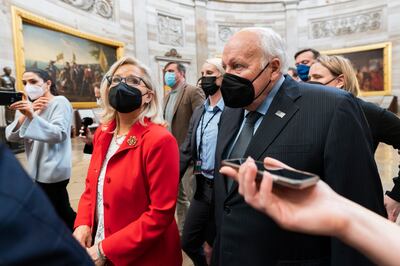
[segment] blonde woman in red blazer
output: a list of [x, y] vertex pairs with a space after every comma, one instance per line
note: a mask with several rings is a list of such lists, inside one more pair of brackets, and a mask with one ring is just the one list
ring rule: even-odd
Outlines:
[[121, 59], [111, 67], [101, 85], [101, 94], [104, 105], [103, 123], [95, 133], [93, 142], [94, 148], [86, 180], [86, 188], [80, 199], [75, 226], [74, 236], [88, 251], [96, 265], [103, 265], [178, 266], [182, 265], [182, 257], [179, 240], [179, 236], [174, 216], [179, 180], [179, 161], [178, 148], [175, 138], [165, 129], [158, 96], [146, 67], [135, 59], [126, 57]]

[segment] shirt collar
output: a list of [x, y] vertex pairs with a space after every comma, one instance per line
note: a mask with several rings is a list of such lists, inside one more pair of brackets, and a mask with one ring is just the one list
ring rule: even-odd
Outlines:
[[[266, 115], [267, 112], [275, 96], [279, 90], [285, 79], [283, 75], [281, 75], [281, 76], [277, 82], [275, 84], [272, 89], [269, 93], [266, 98], [262, 103], [257, 109], [256, 111], [263, 115], [263, 116]], [[245, 110], [245, 115], [246, 115], [250, 112], [247, 110]]]
[[217, 107], [219, 109], [217, 110], [223, 111], [225, 105], [222, 97], [221, 96], [220, 100], [219, 100], [214, 108], [211, 108], [209, 100], [209, 99], [208, 97], [204, 103], [204, 107], [206, 111], [212, 111], [216, 110]]

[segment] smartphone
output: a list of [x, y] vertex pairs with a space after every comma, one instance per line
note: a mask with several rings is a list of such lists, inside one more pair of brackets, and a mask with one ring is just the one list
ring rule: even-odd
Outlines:
[[[311, 173], [294, 169], [275, 169], [271, 170], [264, 167], [264, 163], [260, 161], [254, 161], [258, 169], [256, 179], [260, 183], [263, 177], [263, 172], [268, 171], [273, 177], [273, 182], [280, 185], [296, 189], [301, 189], [309, 187], [316, 184], [319, 179], [319, 176]], [[231, 167], [238, 170], [241, 164], [242, 164], [247, 160], [244, 158], [237, 159], [227, 159], [222, 161], [222, 165]]]
[[8, 92], [0, 91], [0, 105], [3, 105], [7, 106], [19, 101], [23, 100], [22, 99], [23, 94], [20, 92]]

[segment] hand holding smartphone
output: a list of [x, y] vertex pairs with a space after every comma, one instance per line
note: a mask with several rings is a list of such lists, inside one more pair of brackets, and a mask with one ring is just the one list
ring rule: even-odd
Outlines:
[[19, 92], [12, 92], [0, 91], [0, 105], [4, 106], [8, 106], [23, 99], [23, 93]]
[[[258, 170], [257, 172], [256, 181], [259, 182], [262, 180], [264, 171], [268, 171], [273, 177], [273, 182], [276, 184], [296, 189], [301, 189], [309, 187], [316, 184], [319, 179], [319, 176], [307, 172], [294, 169], [288, 169], [284, 168], [276, 169], [266, 169], [263, 162], [259, 161], [255, 161]], [[222, 165], [231, 167], [237, 170], [239, 170], [241, 164], [242, 164], [247, 160], [244, 158], [239, 158], [237, 159], [227, 159], [222, 161]]]

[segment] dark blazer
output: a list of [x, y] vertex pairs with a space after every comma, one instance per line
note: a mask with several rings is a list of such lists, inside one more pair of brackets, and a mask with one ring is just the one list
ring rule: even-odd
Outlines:
[[[295, 168], [316, 173], [338, 193], [382, 215], [386, 214], [383, 203], [382, 187], [371, 148], [371, 138], [368, 127], [361, 109], [353, 96], [346, 92], [332, 88], [304, 83], [298, 83], [287, 76], [250, 143], [245, 155], [261, 161], [268, 156], [275, 158]], [[282, 229], [270, 218], [247, 205], [237, 191], [237, 185], [235, 181], [230, 191], [226, 191], [226, 178], [216, 171], [214, 187], [215, 191], [215, 212], [217, 231], [213, 252], [213, 265], [229, 266], [242, 265], [314, 265], [370, 265], [369, 261], [360, 253], [336, 240], [328, 237], [314, 236], [286, 231]], [[216, 169], [220, 168], [221, 160], [225, 158], [232, 141], [237, 134], [243, 118], [243, 110], [232, 110], [221, 117], [216, 152]], [[285, 113], [283, 117], [276, 115], [278, 111]]]
[[204, 105], [202, 104], [195, 109], [190, 120], [188, 129], [187, 134], [185, 140], [180, 147], [180, 179], [183, 177], [190, 163], [196, 161], [198, 156], [197, 151], [196, 134], [199, 123], [201, 118], [204, 111]]
[[[357, 99], [364, 113], [369, 125], [371, 131], [373, 142], [373, 146], [374, 152], [380, 142], [393, 146], [393, 148], [399, 150], [400, 148], [400, 119], [394, 114], [372, 103], [364, 101], [358, 98]], [[400, 202], [400, 170], [398, 176], [393, 179], [394, 183], [394, 186], [391, 192], [386, 192], [386, 194], [396, 201]]]
[[[205, 96], [201, 88], [196, 87], [185, 83], [179, 92], [177, 96], [176, 102], [174, 107], [173, 112], [174, 113], [171, 125], [171, 134], [175, 137], [177, 141], [179, 146], [184, 142], [189, 126], [189, 122], [191, 118], [192, 114], [196, 107], [201, 106], [205, 99]], [[163, 108], [164, 112], [169, 99], [169, 93], [164, 97], [164, 101]]]
[[42, 191], [32, 180], [22, 168], [11, 152], [6, 149], [3, 145], [0, 145], [0, 200], [1, 204], [0, 211], [0, 265], [93, 265], [92, 261], [89, 257], [87, 253], [73, 237], [71, 232], [58, 217], [52, 205]]

